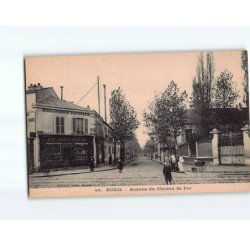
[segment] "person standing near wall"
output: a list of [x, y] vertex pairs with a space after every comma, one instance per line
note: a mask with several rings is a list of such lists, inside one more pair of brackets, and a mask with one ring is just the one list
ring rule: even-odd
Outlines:
[[95, 160], [93, 156], [91, 156], [89, 162], [90, 172], [94, 172], [95, 162]]

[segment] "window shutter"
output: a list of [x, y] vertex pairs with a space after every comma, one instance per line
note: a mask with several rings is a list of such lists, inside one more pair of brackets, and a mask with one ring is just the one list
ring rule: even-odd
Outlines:
[[64, 134], [64, 117], [61, 117], [61, 133]]
[[73, 134], [77, 133], [76, 132], [76, 118], [73, 118], [72, 121]]
[[60, 132], [60, 124], [59, 117], [56, 117], [56, 133], [59, 134]]
[[85, 119], [85, 134], [88, 134], [88, 119]]

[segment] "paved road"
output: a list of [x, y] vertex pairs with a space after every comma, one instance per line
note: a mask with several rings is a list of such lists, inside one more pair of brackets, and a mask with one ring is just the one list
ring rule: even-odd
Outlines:
[[[44, 177], [40, 174], [34, 174], [29, 177], [29, 183], [31, 188], [40, 187], [38, 188], [47, 187], [63, 187], [96, 186], [103, 186], [147, 185], [164, 185], [165, 183], [164, 177], [162, 173], [162, 165], [156, 162], [149, 160], [145, 157], [140, 157], [124, 167], [123, 173], [119, 173], [118, 169], [112, 169], [108, 166], [101, 167], [96, 169], [96, 172], [90, 172], [87, 170], [80, 170], [82, 169], [75, 170], [51, 172], [51, 176], [47, 177]], [[191, 165], [185, 164], [184, 168], [186, 173], [173, 173], [174, 184], [188, 184], [223, 183], [250, 182], [250, 167], [242, 166], [235, 167], [231, 166], [209, 166], [205, 172], [191, 173]]]

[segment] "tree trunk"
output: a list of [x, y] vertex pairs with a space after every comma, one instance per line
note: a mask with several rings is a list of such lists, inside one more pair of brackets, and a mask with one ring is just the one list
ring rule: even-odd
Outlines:
[[116, 153], [116, 148], [117, 142], [116, 144], [116, 139], [114, 139], [114, 162], [117, 158], [116, 155], [117, 151]]
[[125, 141], [121, 141], [120, 156], [121, 160], [124, 161], [125, 161]]
[[174, 133], [175, 147], [175, 155], [176, 155], [178, 151], [177, 138], [177, 133]]

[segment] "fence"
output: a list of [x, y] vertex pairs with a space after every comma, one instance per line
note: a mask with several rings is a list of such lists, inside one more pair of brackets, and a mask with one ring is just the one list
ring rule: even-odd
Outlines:
[[238, 132], [236, 133], [232, 133], [220, 134], [219, 139], [219, 149], [220, 163], [223, 164], [245, 164], [244, 149], [243, 137], [243, 133], [242, 132]]

